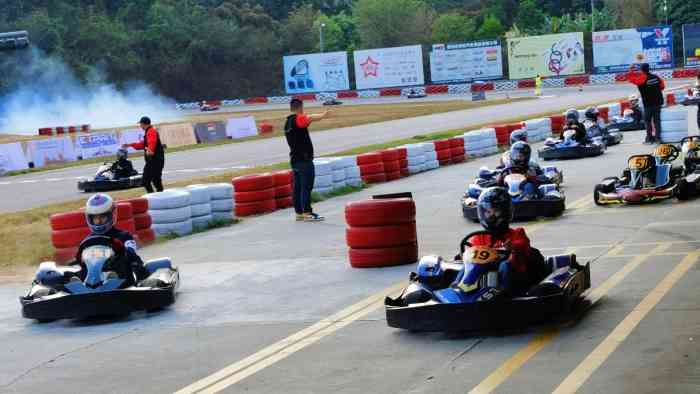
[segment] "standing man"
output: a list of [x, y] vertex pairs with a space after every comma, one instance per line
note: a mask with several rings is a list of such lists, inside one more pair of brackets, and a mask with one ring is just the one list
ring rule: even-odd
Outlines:
[[541, 86], [542, 88], [542, 82], [543, 84], [542, 78], [540, 74], [537, 74], [535, 80], [535, 94], [536, 96], [540, 96], [542, 93]]
[[143, 140], [136, 143], [125, 145], [123, 147], [131, 147], [138, 150], [143, 149], [145, 154], [145, 164], [142, 177], [143, 181], [143, 185], [148, 193], [153, 193], [154, 189], [159, 192], [163, 191], [162, 179], [162, 175], [165, 159], [164, 149], [158, 131], [151, 124], [151, 119], [145, 116], [139, 120], [139, 126], [145, 131]]
[[303, 102], [297, 98], [293, 98], [290, 103], [291, 115], [287, 117], [284, 130], [286, 139], [290, 149], [290, 162], [293, 173], [293, 200], [297, 221], [321, 221], [325, 218], [313, 212], [311, 206], [311, 194], [314, 185], [315, 171], [313, 160], [314, 156], [314, 151], [308, 128], [312, 122], [322, 120], [328, 116], [329, 110], [321, 114], [306, 115], [303, 110]]
[[[631, 65], [626, 79], [638, 87], [644, 107], [644, 113], [647, 135], [644, 143], [651, 143], [660, 142], [661, 126], [661, 122], [660, 117], [661, 109], [664, 104], [663, 92], [665, 85], [664, 80], [654, 74], [650, 73], [650, 68], [648, 63], [641, 64], [641, 72], [637, 70], [636, 65]], [[652, 126], [654, 131], [652, 133]]]

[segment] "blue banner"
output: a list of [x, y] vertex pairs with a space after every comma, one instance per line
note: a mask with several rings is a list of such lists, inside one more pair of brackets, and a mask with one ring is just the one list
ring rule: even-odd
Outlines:
[[618, 73], [628, 71], [630, 64], [648, 63], [652, 69], [674, 68], [672, 30], [670, 26], [655, 26], [642, 28], [595, 32], [593, 32], [593, 49], [594, 73]]
[[686, 67], [700, 67], [700, 24], [688, 24], [683, 26], [683, 35], [684, 55], [684, 59]]

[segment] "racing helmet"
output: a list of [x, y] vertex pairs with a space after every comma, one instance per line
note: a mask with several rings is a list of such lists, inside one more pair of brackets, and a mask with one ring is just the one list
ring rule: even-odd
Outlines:
[[513, 166], [526, 168], [530, 162], [531, 154], [531, 147], [525, 142], [519, 141], [512, 145], [510, 152], [510, 159]]
[[591, 121], [596, 121], [598, 118], [599, 112], [597, 108], [595, 107], [590, 107], [588, 108], [587, 108], [584, 115], [586, 119], [593, 120]]
[[126, 149], [122, 148], [120, 148], [116, 153], [117, 160], [126, 160], [128, 157], [128, 152]]
[[488, 231], [497, 234], [501, 234], [506, 232], [513, 217], [513, 210], [511, 198], [506, 189], [502, 187], [492, 187], [482, 191], [477, 202], [477, 212], [480, 224]]
[[630, 109], [625, 109], [623, 113], [623, 117], [632, 117], [634, 113], [635, 112]]
[[442, 257], [432, 255], [422, 257], [418, 264], [417, 271], [418, 281], [431, 286], [437, 284], [442, 277], [443, 272], [442, 265]]
[[579, 113], [577, 109], [571, 108], [572, 109], [568, 109], [565, 113], [565, 118], [567, 122], [578, 122], [579, 120]]
[[117, 222], [116, 206], [113, 199], [107, 194], [100, 193], [94, 195], [88, 199], [85, 209], [85, 215], [87, 224], [93, 234], [102, 235], [108, 232]]
[[633, 94], [628, 97], [628, 101], [629, 101], [632, 107], [636, 107], [639, 103], [639, 97], [635, 94]]
[[512, 145], [519, 141], [527, 142], [527, 134], [526, 130], [520, 129], [513, 131], [510, 136], [510, 144]]

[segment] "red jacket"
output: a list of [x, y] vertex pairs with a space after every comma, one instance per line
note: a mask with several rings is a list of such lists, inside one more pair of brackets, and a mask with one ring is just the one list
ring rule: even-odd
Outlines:
[[468, 241], [471, 245], [478, 246], [487, 246], [499, 248], [505, 246], [506, 241], [510, 241], [511, 254], [509, 260], [510, 264], [519, 272], [526, 272], [528, 268], [528, 262], [532, 253], [530, 242], [523, 228], [509, 229], [503, 237], [495, 237], [491, 234], [484, 234], [472, 236]]
[[[629, 71], [627, 74], [627, 80], [632, 83], [638, 86], [645, 84], [648, 78], [646, 74], [640, 71]], [[663, 79], [659, 78], [660, 80], [660, 86], [661, 90], [665, 90], [665, 83]]]
[[150, 126], [146, 131], [144, 135], [144, 140], [134, 143], [128, 145], [133, 148], [139, 150], [146, 148], [150, 153], [155, 153], [158, 137], [157, 131], [154, 126]]

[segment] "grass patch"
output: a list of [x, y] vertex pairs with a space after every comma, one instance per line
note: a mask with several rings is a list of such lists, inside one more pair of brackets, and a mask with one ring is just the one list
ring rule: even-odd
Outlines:
[[321, 202], [327, 200], [331, 198], [345, 195], [361, 191], [369, 187], [368, 184], [363, 183], [359, 186], [345, 186], [341, 188], [336, 189], [328, 193], [311, 192], [311, 199], [313, 203]]

